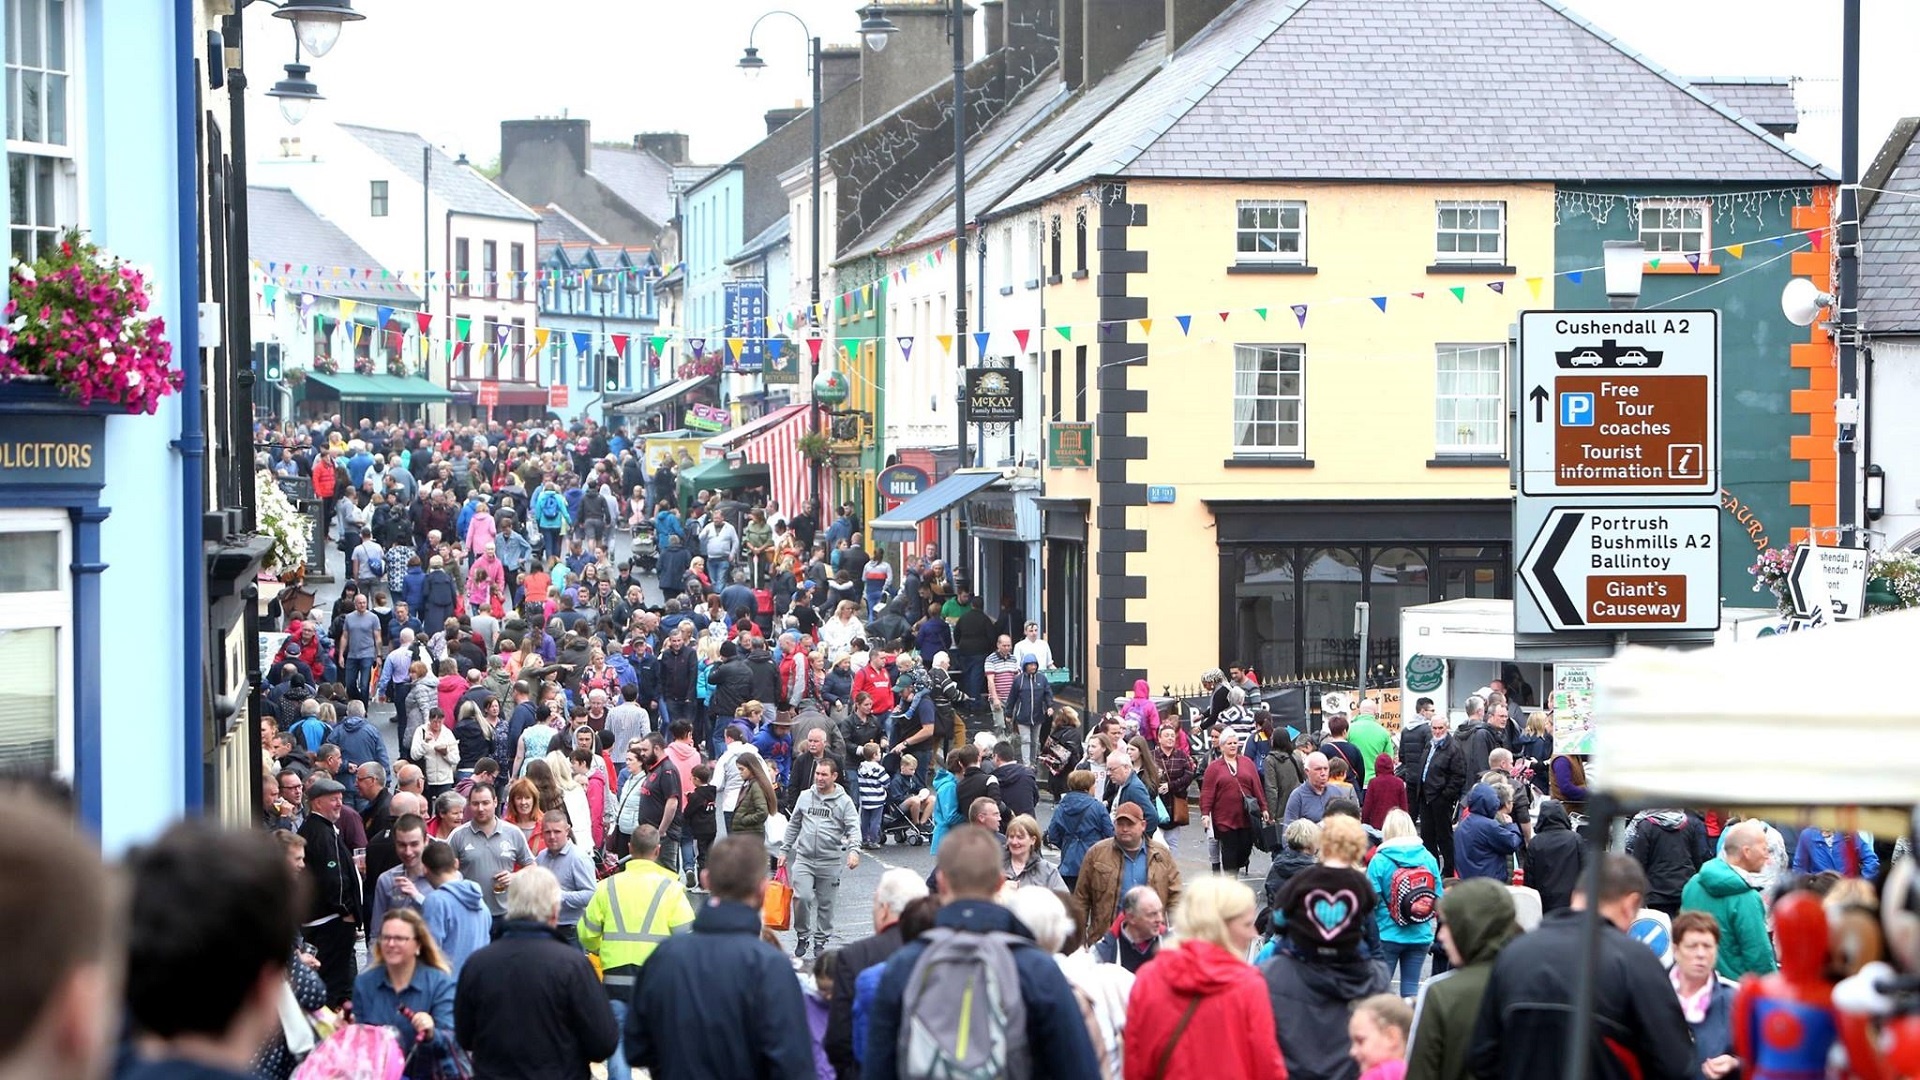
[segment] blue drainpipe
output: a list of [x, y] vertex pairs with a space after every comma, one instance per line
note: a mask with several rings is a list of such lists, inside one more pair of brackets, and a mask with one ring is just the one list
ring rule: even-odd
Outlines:
[[[198, 154], [198, 101], [194, 0], [175, 0], [176, 146], [179, 257], [177, 294], [181, 303], [174, 341], [183, 379], [179, 438], [174, 444], [181, 457], [181, 587], [182, 695], [179, 716], [183, 734], [182, 812], [191, 816], [204, 809], [204, 621], [206, 612], [203, 531], [206, 439], [203, 431], [202, 368], [197, 301], [200, 292]], [[213, 56], [209, 63], [224, 63], [223, 57]]]

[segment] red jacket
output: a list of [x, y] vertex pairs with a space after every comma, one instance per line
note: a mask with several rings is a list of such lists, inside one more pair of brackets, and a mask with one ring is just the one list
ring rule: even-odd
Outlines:
[[877, 668], [870, 664], [860, 668], [854, 675], [852, 690], [854, 697], [863, 692], [871, 695], [874, 714], [883, 716], [892, 710], [897, 703], [884, 666]]
[[1361, 817], [1365, 824], [1378, 829], [1383, 827], [1386, 816], [1394, 809], [1410, 812], [1405, 782], [1391, 773], [1376, 772], [1374, 779], [1366, 785]]
[[[1129, 1001], [1123, 1055], [1125, 1080], [1237, 1077], [1259, 1077], [1265, 1080], [1286, 1080], [1287, 1072], [1277, 1039], [1272, 1007], [1265, 982], [1258, 970], [1216, 944], [1194, 941], [1162, 948], [1155, 959], [1139, 969]], [[1187, 1009], [1198, 998], [1199, 1004], [1168, 1055], [1167, 1048]], [[1167, 1057], [1164, 1072], [1159, 1068], [1163, 1054]]]
[[1201, 813], [1212, 816], [1215, 829], [1227, 830], [1257, 827], [1261, 822], [1248, 820], [1243, 796], [1254, 797], [1264, 811], [1273, 812], [1266, 804], [1263, 785], [1252, 758], [1242, 755], [1237, 760], [1237, 774], [1229, 771], [1225, 758], [1216, 758], [1207, 768], [1202, 778]]

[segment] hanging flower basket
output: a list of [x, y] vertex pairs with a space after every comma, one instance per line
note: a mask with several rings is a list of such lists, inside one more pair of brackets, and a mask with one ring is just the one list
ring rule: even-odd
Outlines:
[[299, 386], [306, 381], [308, 373], [306, 368], [286, 368], [283, 373], [283, 379], [290, 386]]
[[362, 375], [370, 375], [374, 373], [374, 365], [370, 358], [362, 357], [356, 359], [354, 366], [355, 372]]
[[307, 539], [308, 519], [295, 508], [269, 470], [256, 471], [256, 499], [258, 511], [259, 535], [271, 540], [271, 546], [262, 561], [263, 568], [283, 579], [295, 577], [303, 566], [307, 553]]
[[330, 356], [315, 356], [312, 365], [312, 370], [320, 374], [331, 375], [338, 373], [338, 363]]
[[171, 344], [165, 337], [165, 321], [150, 312], [152, 294], [145, 274], [87, 241], [82, 233], [73, 229], [31, 265], [13, 260], [10, 269], [10, 299], [4, 310], [6, 324], [0, 327], [0, 380], [40, 380], [83, 405], [102, 403], [118, 406], [131, 413], [154, 413], [161, 399], [181, 388], [181, 374], [172, 364]]
[[[1868, 613], [1882, 613], [1920, 606], [1920, 555], [1910, 552], [1880, 551], [1869, 554], [1866, 599]], [[1776, 548], [1761, 552], [1749, 571], [1755, 577], [1754, 592], [1772, 592], [1776, 609], [1783, 614], [1793, 614], [1793, 609], [1787, 583], [1794, 559], [1794, 548]]]
[[387, 373], [392, 376], [403, 378], [409, 377], [412, 373], [404, 360], [395, 358], [388, 361], [387, 366]]

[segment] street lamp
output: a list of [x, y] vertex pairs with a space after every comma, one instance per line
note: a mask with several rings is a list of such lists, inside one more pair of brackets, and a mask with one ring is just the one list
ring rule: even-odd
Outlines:
[[[749, 78], [755, 76], [767, 66], [752, 43], [759, 26], [766, 18], [781, 15], [797, 23], [810, 42], [811, 107], [809, 111], [811, 119], [810, 221], [809, 225], [810, 283], [809, 327], [817, 334], [821, 297], [821, 205], [822, 115], [823, 82], [821, 38], [813, 35], [804, 20], [790, 11], [774, 10], [761, 15], [750, 28], [748, 43], [737, 65]], [[813, 471], [815, 504], [824, 505], [822, 467], [816, 466]], [[809, 428], [816, 433], [821, 432], [821, 414], [818, 398], [813, 398]], [[819, 375], [818, 349], [814, 349], [812, 362], [813, 376]]]
[[345, 22], [364, 20], [364, 15], [354, 10], [350, 0], [287, 0], [277, 5], [276, 17], [291, 21], [296, 36], [302, 48], [311, 56], [320, 57], [326, 55], [337, 41]]
[[877, 53], [884, 51], [888, 44], [890, 36], [898, 31], [898, 27], [885, 16], [884, 8], [879, 3], [873, 3], [861, 10], [862, 19], [860, 30], [868, 47]]
[[1641, 241], [1604, 241], [1603, 246], [1603, 268], [1606, 294], [1612, 307], [1616, 309], [1631, 309], [1641, 294], [1644, 269], [1645, 247]]
[[312, 102], [324, 100], [316, 85], [307, 78], [310, 66], [295, 62], [285, 65], [285, 78], [273, 85], [264, 95], [278, 100], [280, 113], [289, 125], [298, 125], [307, 115]]

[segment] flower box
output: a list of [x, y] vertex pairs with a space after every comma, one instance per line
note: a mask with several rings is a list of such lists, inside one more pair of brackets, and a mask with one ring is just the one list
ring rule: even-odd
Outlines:
[[[153, 413], [162, 398], [181, 388], [181, 374], [172, 364], [172, 346], [165, 336], [164, 320], [151, 313], [151, 289], [143, 272], [99, 249], [76, 230], [69, 233], [31, 265], [14, 260], [10, 269], [10, 298], [4, 309], [5, 324], [0, 327], [0, 380], [20, 407], [53, 412], [104, 406], [107, 412]], [[68, 400], [64, 409], [53, 404], [55, 395]]]

